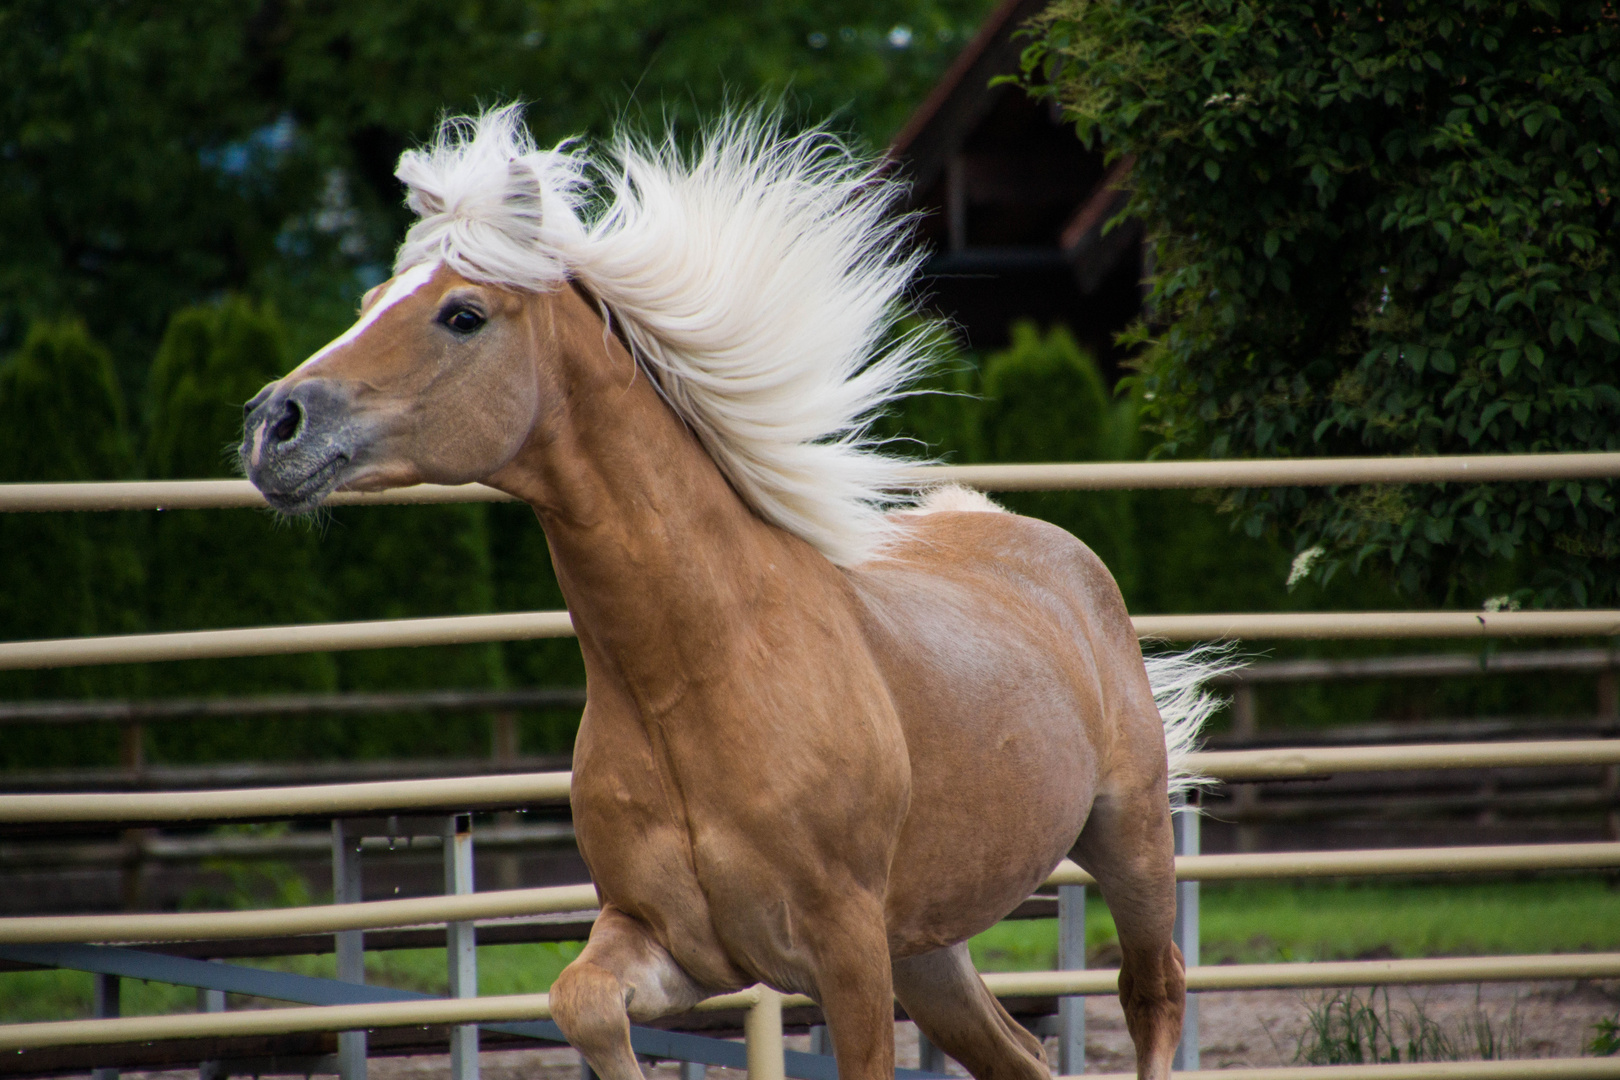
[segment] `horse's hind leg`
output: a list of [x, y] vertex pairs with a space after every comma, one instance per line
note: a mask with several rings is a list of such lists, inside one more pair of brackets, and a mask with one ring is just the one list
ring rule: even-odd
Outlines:
[[974, 968], [965, 942], [954, 946], [893, 963], [894, 991], [905, 1010], [931, 1042], [962, 1064], [978, 1080], [1048, 1080], [1050, 1074], [1041, 1043], [1014, 1020], [988, 990]]
[[1173, 835], [1163, 773], [1156, 778], [1112, 778], [1097, 798], [1072, 855], [1097, 880], [1117, 927], [1122, 955], [1119, 987], [1126, 1023], [1137, 1053], [1137, 1076], [1142, 1080], [1167, 1080], [1180, 1035], [1185, 1004], [1185, 976], [1182, 955], [1171, 939], [1176, 906]]
[[553, 1019], [603, 1080], [643, 1080], [643, 1073], [635, 1057], [630, 1038], [630, 1019], [642, 1021], [689, 1009], [710, 995], [690, 978], [640, 924], [611, 905], [604, 905], [584, 950], [558, 977], [550, 994]]

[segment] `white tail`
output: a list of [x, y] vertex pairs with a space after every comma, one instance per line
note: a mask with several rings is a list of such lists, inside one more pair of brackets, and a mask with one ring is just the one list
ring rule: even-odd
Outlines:
[[1169, 792], [1173, 803], [1213, 781], [1190, 768], [1188, 758], [1198, 747], [1202, 730], [1208, 720], [1225, 702], [1205, 687], [1211, 679], [1242, 668], [1246, 662], [1234, 656], [1232, 647], [1225, 645], [1201, 645], [1184, 652], [1144, 656], [1144, 660], [1153, 696], [1163, 722], [1169, 768]]

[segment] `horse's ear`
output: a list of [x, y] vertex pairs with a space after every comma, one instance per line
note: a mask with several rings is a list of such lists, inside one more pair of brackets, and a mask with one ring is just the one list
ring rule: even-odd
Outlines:
[[506, 191], [502, 199], [507, 208], [538, 224], [541, 215], [542, 198], [540, 181], [533, 167], [522, 160], [515, 159], [508, 162]]
[[437, 194], [415, 186], [408, 186], [406, 202], [408, 207], [420, 218], [425, 218], [443, 213], [446, 208], [445, 203]]

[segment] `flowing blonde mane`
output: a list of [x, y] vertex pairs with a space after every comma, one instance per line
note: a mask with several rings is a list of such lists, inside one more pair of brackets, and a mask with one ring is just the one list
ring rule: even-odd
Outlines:
[[532, 143], [515, 105], [445, 121], [431, 146], [402, 155], [397, 175], [409, 188], [408, 203], [419, 216], [397, 254], [395, 274], [436, 259], [470, 279], [531, 290], [552, 290], [572, 277], [598, 297], [672, 407], [690, 426], [739, 493], [762, 517], [806, 539], [837, 565], [851, 565], [871, 556], [897, 525], [883, 511], [907, 490], [907, 460], [883, 453], [867, 438], [867, 426], [926, 363], [926, 338], [897, 331], [903, 293], [921, 258], [907, 242], [905, 219], [892, 211], [902, 188], [825, 131], [786, 136], [769, 114], [730, 115], [707, 128], [693, 152], [621, 134], [604, 153], [570, 142], [542, 151]]

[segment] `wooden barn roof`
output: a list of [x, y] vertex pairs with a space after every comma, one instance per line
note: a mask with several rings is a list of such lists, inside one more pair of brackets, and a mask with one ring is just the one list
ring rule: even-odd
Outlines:
[[997, 76], [1016, 74], [1025, 41], [1014, 34], [1043, 9], [1047, 0], [1002, 0], [895, 138], [888, 152], [912, 182], [911, 207], [925, 213], [920, 231], [935, 253], [925, 272], [934, 305], [958, 322], [975, 348], [993, 348], [1005, 342], [1011, 322], [1026, 317], [1042, 324], [1064, 323], [1110, 368], [1117, 359], [1112, 337], [1141, 310], [1141, 229], [1129, 221], [1104, 234], [1103, 227], [1124, 205], [1130, 160], [1106, 164], [1100, 151], [1085, 148], [1051, 102], [1032, 98], [1017, 85], [989, 86]]

